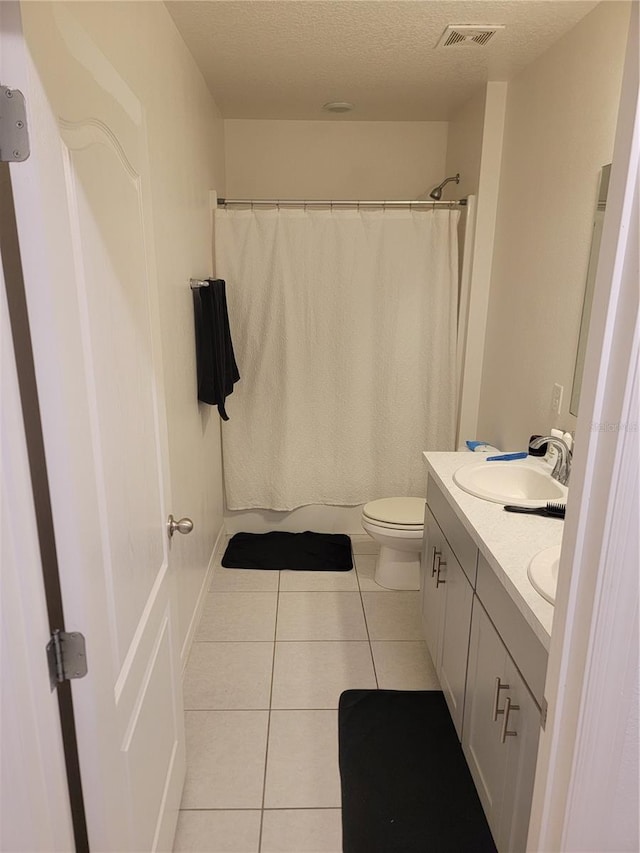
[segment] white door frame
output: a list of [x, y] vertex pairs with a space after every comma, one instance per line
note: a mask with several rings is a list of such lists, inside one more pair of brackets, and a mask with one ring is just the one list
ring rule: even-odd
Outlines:
[[0, 409], [0, 458], [1, 584], [0, 753], [1, 776], [0, 789], [0, 850], [29, 853], [63, 853], [75, 848], [57, 696], [50, 690], [45, 648], [50, 636], [27, 448], [5, 288], [3, 267], [0, 262], [0, 322], [2, 405]]
[[529, 851], [629, 851], [638, 849], [638, 426], [638, 186], [640, 149], [638, 69], [639, 43], [638, 3], [633, 3], [610, 185], [594, 297], [576, 437], [576, 450], [564, 537], [545, 692], [550, 707], [546, 731], [542, 731], [528, 845]]

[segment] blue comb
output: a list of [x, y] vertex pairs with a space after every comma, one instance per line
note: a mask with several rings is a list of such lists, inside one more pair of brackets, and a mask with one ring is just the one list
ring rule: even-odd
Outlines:
[[523, 459], [527, 458], [528, 454], [527, 452], [517, 452], [515, 453], [511, 453], [488, 457], [486, 457], [486, 461], [509, 461], [514, 460]]

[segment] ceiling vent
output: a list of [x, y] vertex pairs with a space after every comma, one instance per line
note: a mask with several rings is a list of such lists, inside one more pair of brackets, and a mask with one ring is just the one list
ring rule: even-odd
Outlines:
[[504, 25], [448, 25], [444, 31], [435, 48], [444, 48], [464, 44], [474, 44], [480, 46], [485, 46], [494, 36], [498, 32], [505, 29]]

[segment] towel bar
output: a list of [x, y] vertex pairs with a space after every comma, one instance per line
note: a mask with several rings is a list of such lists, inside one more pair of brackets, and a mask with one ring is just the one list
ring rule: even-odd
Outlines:
[[190, 286], [192, 290], [210, 286], [208, 280], [201, 280], [190, 278]]

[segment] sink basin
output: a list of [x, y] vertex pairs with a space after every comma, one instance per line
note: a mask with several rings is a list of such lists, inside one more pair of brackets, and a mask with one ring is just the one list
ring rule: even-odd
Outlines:
[[463, 490], [475, 496], [486, 500], [503, 504], [514, 504], [531, 507], [544, 506], [548, 501], [565, 503], [568, 489], [552, 478], [547, 471], [529, 462], [501, 461], [489, 462], [485, 461], [463, 466], [453, 473], [453, 480]]
[[556, 591], [558, 575], [558, 569], [560, 556], [561, 546], [558, 545], [545, 549], [534, 556], [529, 565], [527, 570], [528, 576], [533, 586], [539, 593], [544, 598], [552, 604], [555, 604]]

